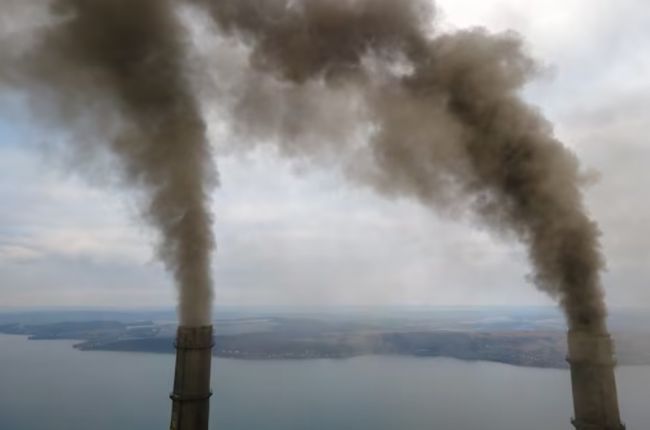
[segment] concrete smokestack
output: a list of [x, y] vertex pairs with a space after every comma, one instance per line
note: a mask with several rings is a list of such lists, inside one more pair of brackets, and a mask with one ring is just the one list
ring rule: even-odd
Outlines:
[[213, 342], [213, 330], [211, 325], [198, 327], [178, 327], [176, 343], [176, 361], [173, 391], [170, 397], [172, 401], [172, 412], [170, 430], [207, 430], [209, 421], [209, 400], [212, 394], [210, 388], [211, 357]]
[[594, 333], [585, 331], [571, 330], [568, 334], [568, 361], [570, 365], [575, 417], [572, 422], [577, 430], [624, 430], [625, 426], [621, 423], [619, 410], [614, 372], [615, 362], [611, 337], [606, 332]]

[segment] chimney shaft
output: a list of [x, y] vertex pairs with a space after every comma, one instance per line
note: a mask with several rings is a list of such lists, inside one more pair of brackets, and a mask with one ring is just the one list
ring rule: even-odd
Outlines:
[[568, 361], [570, 365], [575, 417], [572, 422], [577, 430], [624, 430], [625, 426], [621, 423], [618, 404], [614, 368], [616, 363], [614, 359], [612, 342], [610, 336], [606, 333], [593, 333], [573, 330], [568, 332]]
[[179, 326], [177, 332], [175, 373], [173, 391], [170, 396], [172, 400], [172, 412], [170, 430], [207, 430], [209, 419], [209, 400], [211, 395], [210, 386], [211, 356], [213, 343], [212, 326], [192, 327]]

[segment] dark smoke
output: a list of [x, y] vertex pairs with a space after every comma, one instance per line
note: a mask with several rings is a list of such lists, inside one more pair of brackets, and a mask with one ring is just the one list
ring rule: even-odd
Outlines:
[[[435, 31], [435, 9], [425, 0], [181, 0], [177, 2], [211, 15], [216, 34], [234, 46], [231, 57], [214, 51], [215, 91], [209, 92], [236, 132], [250, 140], [275, 142], [284, 154], [318, 160], [335, 158], [352, 178], [390, 196], [410, 196], [439, 211], [467, 209], [501, 233], [515, 235], [527, 245], [536, 285], [561, 301], [571, 328], [596, 332], [605, 331], [605, 310], [600, 281], [603, 260], [600, 253], [598, 228], [586, 214], [580, 189], [579, 165], [575, 157], [554, 137], [551, 125], [519, 97], [522, 87], [537, 71], [515, 33], [489, 34], [481, 28], [444, 34]], [[55, 4], [62, 21], [47, 30], [45, 40], [26, 61], [32, 87], [43, 82], [74, 111], [84, 101], [101, 113], [107, 111], [94, 97], [101, 92], [115, 102], [110, 106], [119, 108], [122, 129], [110, 145], [125, 166], [130, 179], [152, 191], [148, 216], [164, 233], [163, 254], [188, 297], [182, 302], [208, 310], [208, 257], [212, 242], [206, 210], [206, 177], [211, 175], [201, 120], [184, 71], [187, 60], [180, 29], [169, 0], [57, 0]], [[2, 82], [24, 82], [24, 76], [10, 80], [3, 74]], [[180, 306], [187, 320], [190, 309]]]
[[[255, 72], [236, 87], [233, 120], [241, 122], [240, 129], [280, 136], [276, 139], [285, 153], [321, 157], [323, 145], [333, 145], [344, 157], [359, 156], [352, 162], [344, 161], [352, 177], [390, 195], [409, 195], [438, 210], [463, 205], [501, 232], [514, 234], [528, 246], [535, 285], [560, 300], [572, 328], [594, 331], [604, 331], [605, 310], [599, 275], [603, 265], [598, 239], [599, 229], [586, 215], [580, 188], [579, 164], [574, 156], [554, 138], [551, 126], [538, 112], [523, 102], [518, 93], [536, 70], [515, 33], [491, 35], [480, 29], [434, 35], [430, 24], [435, 21], [432, 7], [423, 1], [365, 0], [195, 0], [209, 10], [217, 27], [226, 37], [238, 39], [249, 47], [249, 64]], [[327, 140], [338, 136], [342, 127], [351, 132], [361, 123], [367, 125], [370, 155], [342, 147], [350, 142]], [[347, 113], [355, 120], [332, 123], [329, 115], [318, 115], [324, 102], [336, 110], [346, 103], [340, 100], [349, 100]], [[294, 148], [301, 135], [309, 136], [314, 129], [324, 131], [319, 147]], [[319, 86], [341, 96], [333, 101], [322, 96]], [[265, 86], [258, 81], [268, 75], [273, 76]], [[363, 101], [363, 109], [354, 108], [357, 97]], [[271, 115], [268, 110], [285, 112], [284, 116]]]
[[[0, 82], [27, 89], [39, 115], [49, 115], [51, 120], [72, 123], [83, 131], [76, 135], [76, 162], [83, 164], [90, 161], [82, 155], [93, 153], [92, 142], [107, 144], [119, 162], [128, 183], [145, 191], [144, 216], [161, 233], [160, 256], [173, 273], [180, 288], [179, 315], [182, 324], [191, 326], [209, 324], [211, 312], [210, 252], [213, 247], [207, 185], [214, 176], [203, 122], [184, 70], [185, 52], [184, 33], [169, 0], [55, 0], [49, 4], [52, 19], [38, 29], [40, 33], [35, 43], [12, 64], [0, 64]], [[98, 136], [94, 133], [110, 133], [110, 136]], [[80, 118], [90, 118], [81, 125]], [[49, 111], [42, 109], [47, 103]]]

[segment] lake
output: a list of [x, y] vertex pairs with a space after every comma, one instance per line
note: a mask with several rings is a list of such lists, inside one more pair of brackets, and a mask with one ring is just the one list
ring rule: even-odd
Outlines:
[[[541, 430], [570, 429], [571, 405], [569, 373], [563, 370], [527, 368], [484, 362], [466, 362], [450, 359], [395, 357], [362, 357], [342, 360], [275, 361], [249, 361], [218, 359], [213, 361], [211, 428], [222, 430], [411, 430]], [[74, 341], [47, 340], [31, 342], [22, 336], [0, 335], [0, 430], [104, 430], [127, 429], [150, 430], [168, 428], [170, 408], [169, 392], [172, 384], [174, 356], [170, 355], [77, 350], [72, 348]], [[650, 366], [618, 368], [617, 373], [622, 414], [629, 430], [645, 430], [650, 416]]]

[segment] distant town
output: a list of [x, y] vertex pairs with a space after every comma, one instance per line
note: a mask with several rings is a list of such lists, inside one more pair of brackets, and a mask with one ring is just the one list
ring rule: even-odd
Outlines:
[[[444, 308], [427, 310], [413, 310], [325, 312], [229, 311], [214, 319], [215, 339], [214, 355], [225, 358], [259, 360], [314, 359], [341, 359], [364, 355], [401, 355], [421, 357], [445, 357], [463, 360], [497, 362], [521, 366], [557, 368], [566, 368], [566, 335], [562, 316], [553, 308], [510, 309], [506, 308]], [[68, 312], [52, 312], [0, 313], [0, 333], [29, 336], [34, 341], [49, 339], [76, 339], [75, 349], [96, 350], [168, 353], [174, 353], [173, 340], [176, 327], [172, 312], [157, 313], [72, 311]], [[623, 365], [650, 364], [650, 334], [642, 328], [649, 327], [642, 314], [622, 310], [609, 319], [616, 342], [618, 362]]]

